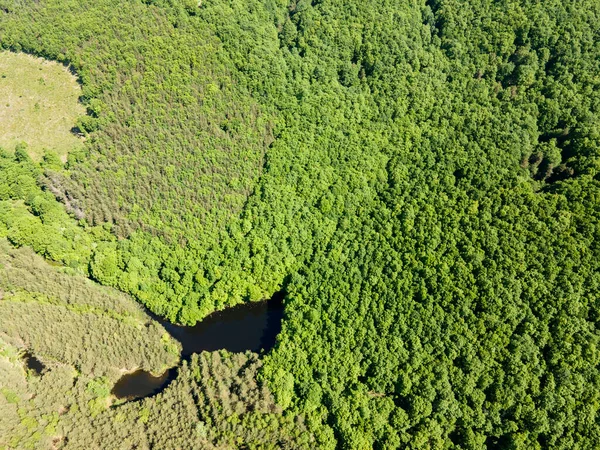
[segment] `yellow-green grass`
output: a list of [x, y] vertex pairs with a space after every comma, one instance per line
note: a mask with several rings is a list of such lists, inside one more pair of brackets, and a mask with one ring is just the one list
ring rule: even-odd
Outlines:
[[67, 68], [60, 64], [26, 54], [5, 51], [0, 53], [0, 147], [12, 152], [18, 143], [24, 142], [28, 145], [27, 151], [34, 160], [40, 160], [45, 149], [54, 150], [65, 162], [68, 152], [83, 145], [83, 140], [71, 132], [76, 123], [77, 118], [85, 114], [85, 109], [78, 99], [81, 94], [81, 89], [74, 75], [69, 72]]

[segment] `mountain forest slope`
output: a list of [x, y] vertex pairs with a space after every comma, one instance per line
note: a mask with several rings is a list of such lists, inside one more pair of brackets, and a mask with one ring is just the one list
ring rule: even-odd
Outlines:
[[[23, 146], [0, 153], [0, 236], [16, 247], [26, 247], [72, 272], [135, 298], [154, 313], [183, 324], [194, 324], [216, 310], [286, 292], [284, 321], [275, 349], [265, 355], [202, 354], [194, 357], [170, 392], [195, 392], [211, 379], [196, 375], [217, 360], [231, 358], [219, 394], [202, 403], [196, 393], [183, 401], [186, 418], [164, 428], [182, 437], [183, 445], [159, 441], [160, 429], [130, 428], [141, 441], [124, 441], [126, 447], [198, 445], [263, 447], [489, 449], [600, 448], [600, 3], [595, 1], [461, 0], [394, 1], [166, 0], [52, 0], [24, 1], [0, 0], [0, 44], [5, 51], [28, 53], [66, 64], [78, 75], [87, 112], [74, 125], [85, 138], [85, 149], [70, 152], [66, 164], [54, 158], [32, 159]], [[31, 302], [40, 292], [29, 288], [1, 301], [0, 332], [24, 339], [26, 332], [12, 323], [29, 308], [54, 309], [61, 305]], [[214, 406], [214, 428], [189, 434], [190, 417], [206, 417], [205, 406], [227, 401], [239, 393], [241, 384], [259, 393], [260, 406]], [[160, 427], [160, 401], [145, 399], [154, 427]], [[103, 425], [127, 419], [105, 404]], [[167, 366], [157, 355], [146, 358], [148, 367]], [[74, 445], [83, 428], [74, 427], [67, 443]], [[244, 424], [221, 432], [214, 431], [227, 423]], [[133, 345], [145, 336], [137, 335], [121, 345]], [[249, 435], [251, 429], [266, 430], [264, 436]]]

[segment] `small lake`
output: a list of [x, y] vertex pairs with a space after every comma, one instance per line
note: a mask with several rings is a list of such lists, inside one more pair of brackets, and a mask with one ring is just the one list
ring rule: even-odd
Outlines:
[[167, 369], [162, 375], [155, 376], [148, 372], [143, 370], [139, 370], [125, 375], [119, 379], [110, 392], [118, 398], [132, 399], [146, 397], [157, 393], [163, 390], [176, 375], [176, 368]]
[[[268, 351], [275, 345], [276, 338], [281, 329], [281, 323], [283, 316], [283, 304], [284, 292], [278, 292], [268, 301], [247, 303], [213, 313], [194, 326], [186, 326], [176, 325], [157, 317], [153, 317], [182, 345], [182, 358], [187, 359], [193, 354], [208, 351], [227, 350], [231, 352], [240, 352], [251, 351], [255, 352]], [[142, 370], [136, 371], [125, 375], [119, 379], [113, 388], [112, 393], [118, 398], [135, 399], [155, 394], [163, 390], [176, 376], [177, 368], [172, 368], [157, 376]]]
[[182, 357], [187, 359], [191, 354], [206, 351], [214, 351], [223, 349], [232, 352], [244, 352], [248, 350], [256, 352], [263, 350], [268, 351], [274, 346], [277, 334], [281, 331], [281, 322], [283, 315], [283, 293], [277, 293], [268, 301], [246, 303], [213, 313], [192, 327], [176, 325], [161, 319], [156, 318], [172, 336], [182, 344]]
[[23, 355], [24, 362], [27, 369], [33, 372], [37, 375], [41, 375], [45, 368], [44, 364], [29, 351], [26, 351]]

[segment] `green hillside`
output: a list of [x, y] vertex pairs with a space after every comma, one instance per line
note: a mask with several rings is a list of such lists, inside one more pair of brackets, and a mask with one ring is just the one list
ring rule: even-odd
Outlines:
[[[592, 1], [433, 0], [400, 2], [224, 0], [44, 0], [28, 2], [0, 1], [0, 46], [7, 51], [29, 53], [68, 65], [82, 80], [82, 102], [89, 113], [75, 123], [85, 136], [85, 149], [70, 152], [66, 166], [50, 157], [35, 163], [24, 149], [5, 149], [0, 156], [0, 234], [14, 247], [27, 247], [73, 272], [128, 295], [170, 321], [192, 325], [214, 311], [286, 291], [284, 321], [275, 349], [263, 356], [201, 353], [183, 366], [180, 378], [161, 395], [179, 396], [181, 419], [154, 420], [122, 437], [125, 448], [217, 447], [244, 448], [580, 449], [600, 447], [600, 234], [600, 3]], [[19, 325], [19, 317], [56, 315], [78, 329], [81, 309], [51, 301], [52, 279], [41, 271], [38, 291], [29, 287], [0, 299], [0, 335], [52, 346], [51, 332], [39, 327], [35, 338]], [[93, 427], [104, 430], [131, 419], [139, 405], [126, 404], [120, 414], [107, 407]], [[169, 415], [156, 397], [143, 400], [145, 419]], [[224, 374], [197, 376], [214, 357], [217, 365], [233, 357]], [[211, 387], [212, 378], [223, 381], [218, 394], [200, 402], [196, 389]], [[260, 405], [240, 400], [239, 412], [232, 399], [244, 390], [258, 393]], [[156, 355], [126, 365], [152, 368], [166, 364]], [[134, 346], [145, 337], [122, 328], [128, 340], [117, 346]], [[68, 361], [68, 353], [39, 347], [43, 355]], [[74, 426], [66, 444], [73, 445], [86, 433]], [[101, 335], [105, 317], [94, 317]], [[15, 251], [3, 243], [0, 254]], [[238, 374], [250, 363], [253, 373]]]

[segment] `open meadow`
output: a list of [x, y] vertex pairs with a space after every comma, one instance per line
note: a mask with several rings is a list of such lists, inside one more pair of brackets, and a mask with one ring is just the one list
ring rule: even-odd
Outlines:
[[79, 101], [81, 89], [75, 76], [62, 64], [29, 55], [24, 53], [0, 52], [0, 147], [12, 152], [19, 143], [27, 143], [27, 150], [34, 160], [40, 160], [45, 150], [52, 150], [65, 162], [68, 151], [83, 147], [83, 140], [72, 131], [78, 118], [86, 113], [84, 106]]

